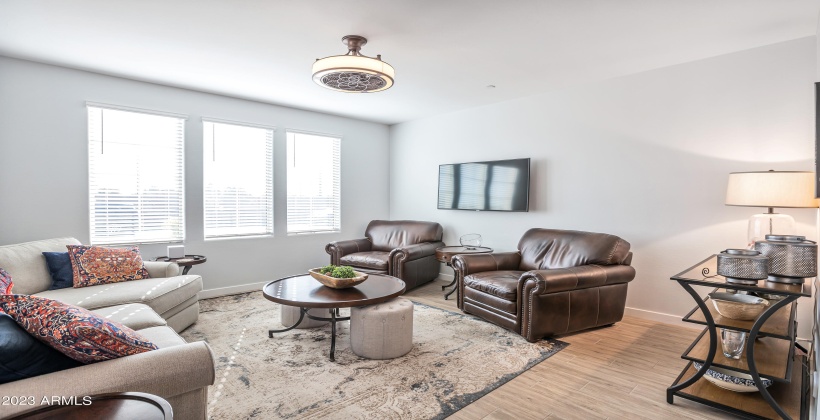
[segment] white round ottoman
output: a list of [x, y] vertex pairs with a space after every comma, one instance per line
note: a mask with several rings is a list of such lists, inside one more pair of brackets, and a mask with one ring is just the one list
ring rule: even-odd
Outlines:
[[413, 314], [414, 306], [412, 302], [400, 297], [380, 304], [351, 308], [350, 331], [351, 350], [358, 356], [370, 359], [389, 359], [399, 357], [408, 353], [413, 348]]
[[[291, 306], [281, 305], [280, 322], [285, 327], [289, 327], [295, 324], [299, 320], [300, 312], [300, 308]], [[320, 327], [328, 324], [328, 321], [319, 321], [311, 319], [305, 316], [300, 324], [295, 329], [304, 329]], [[330, 317], [329, 309], [319, 308], [308, 309], [308, 314], [319, 317], [328, 318]]]

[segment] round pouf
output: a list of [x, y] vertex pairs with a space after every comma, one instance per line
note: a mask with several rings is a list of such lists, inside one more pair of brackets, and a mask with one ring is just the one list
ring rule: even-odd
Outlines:
[[[295, 324], [299, 320], [300, 312], [300, 308], [291, 306], [281, 305], [280, 322], [285, 327], [289, 327]], [[320, 327], [328, 324], [328, 321], [319, 321], [311, 319], [305, 316], [300, 324], [295, 329], [304, 329]], [[318, 317], [329, 318], [330, 314], [328, 309], [316, 308], [309, 309], [308, 314]]]
[[414, 306], [412, 302], [403, 298], [397, 298], [384, 303], [360, 307], [351, 308], [350, 329], [351, 350], [358, 356], [370, 359], [389, 359], [399, 357], [408, 353], [413, 348], [413, 314]]

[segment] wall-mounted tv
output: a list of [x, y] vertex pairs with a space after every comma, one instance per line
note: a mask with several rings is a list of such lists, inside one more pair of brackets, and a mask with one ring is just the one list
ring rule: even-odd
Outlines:
[[438, 197], [438, 209], [449, 209], [483, 211], [499, 211], [528, 212], [529, 204], [530, 158], [440, 165], [439, 170]]

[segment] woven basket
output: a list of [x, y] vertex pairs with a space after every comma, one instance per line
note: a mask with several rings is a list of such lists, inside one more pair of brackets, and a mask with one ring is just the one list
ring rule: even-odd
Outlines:
[[350, 278], [337, 278], [322, 274], [319, 272], [319, 268], [314, 269], [310, 269], [309, 274], [315, 279], [325, 286], [336, 289], [350, 288], [362, 283], [368, 278], [368, 274], [355, 271], [356, 277]]
[[709, 294], [710, 299], [713, 305], [720, 315], [731, 319], [740, 320], [754, 320], [769, 306], [769, 302], [765, 299], [755, 296], [717, 292]]

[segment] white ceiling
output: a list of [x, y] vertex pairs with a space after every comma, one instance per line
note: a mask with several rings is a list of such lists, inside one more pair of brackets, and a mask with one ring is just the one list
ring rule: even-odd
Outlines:
[[[323, 0], [126, 0], [1, 0], [0, 5], [0, 54], [141, 80], [391, 124], [427, 116], [535, 94], [566, 85], [599, 80], [803, 37], [815, 35], [820, 0], [514, 0], [504, 1], [472, 0]], [[396, 84], [389, 91], [373, 94], [347, 94], [326, 90], [312, 83], [310, 69], [314, 59], [347, 52], [340, 38], [347, 34], [363, 35], [370, 40], [361, 52], [371, 56], [379, 54], [396, 69]]]

